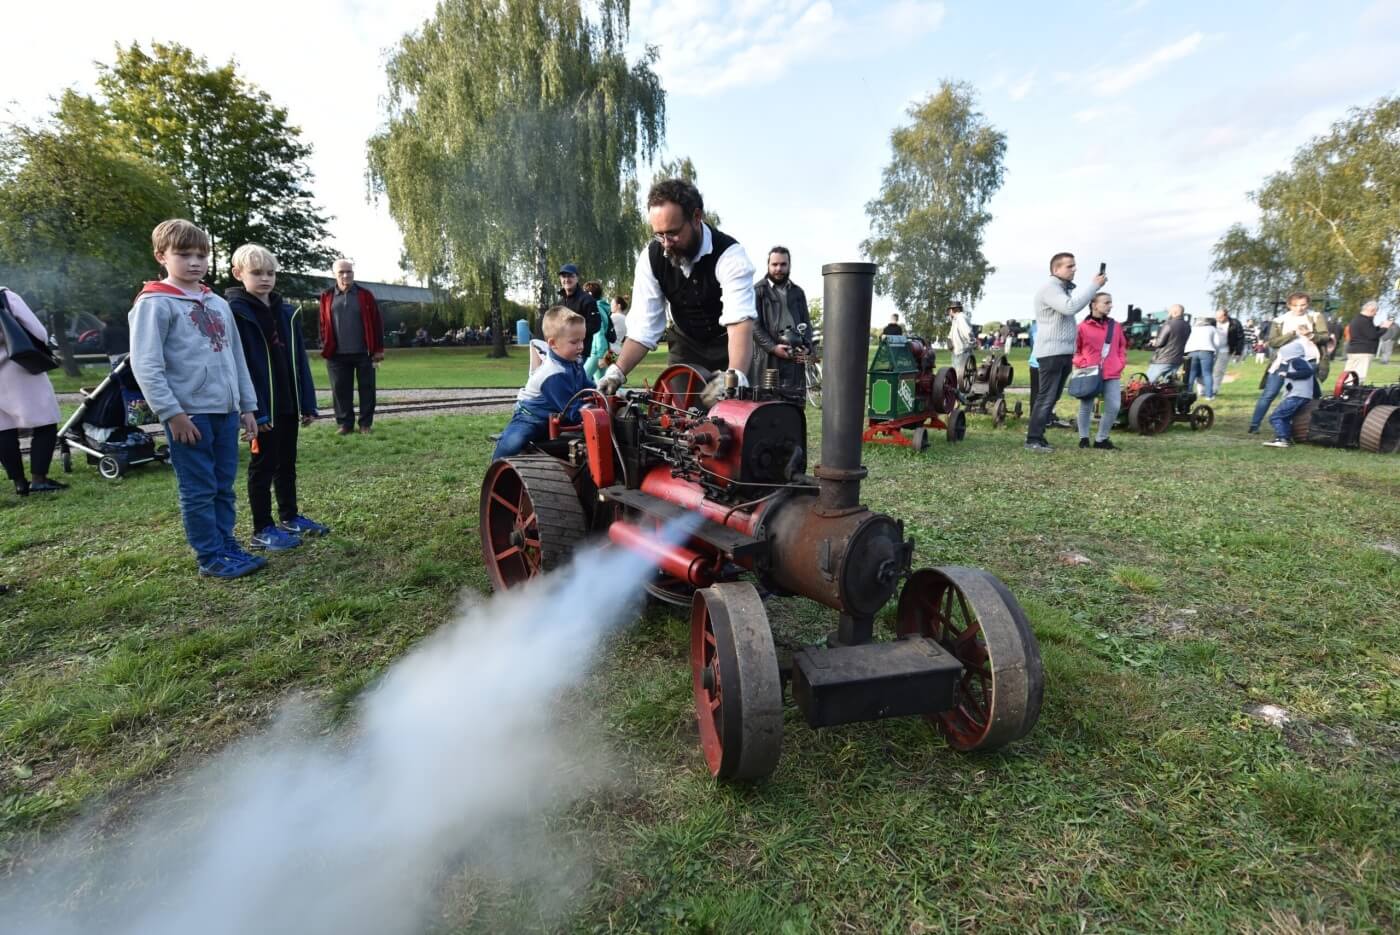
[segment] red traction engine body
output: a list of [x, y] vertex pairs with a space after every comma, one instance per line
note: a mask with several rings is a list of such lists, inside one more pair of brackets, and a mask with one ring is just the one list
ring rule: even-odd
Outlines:
[[[669, 367], [651, 388], [593, 400], [576, 429], [552, 428], [552, 438], [527, 454], [493, 463], [480, 495], [483, 555], [495, 588], [508, 588], [564, 564], [578, 545], [597, 536], [646, 556], [657, 569], [647, 591], [656, 599], [686, 608], [690, 616], [692, 685], [703, 753], [712, 774], [725, 779], [762, 779], [775, 769], [781, 748], [785, 686], [813, 728], [908, 714], [928, 717], [958, 749], [992, 749], [1024, 736], [1038, 718], [1043, 682], [1038, 650], [1023, 612], [1004, 585], [986, 572], [961, 566], [912, 570], [913, 548], [900, 521], [859, 504], [866, 340], [874, 265], [848, 262], [824, 266], [827, 336], [821, 463], [808, 475], [806, 411], [792, 402], [733, 386], [707, 410], [700, 399], [710, 374], [688, 366]], [[763, 602], [767, 595], [800, 596], [834, 609], [840, 620], [826, 641], [779, 660]], [[655, 534], [660, 527], [682, 514], [699, 517], [685, 542], [667, 543]], [[876, 639], [875, 615], [899, 595], [895, 638]]]

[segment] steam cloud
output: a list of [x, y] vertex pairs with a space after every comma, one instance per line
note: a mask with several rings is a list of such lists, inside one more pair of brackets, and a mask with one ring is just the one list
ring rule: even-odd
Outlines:
[[271, 732], [231, 749], [186, 782], [157, 796], [119, 841], [94, 854], [91, 827], [68, 835], [38, 857], [36, 874], [0, 881], [0, 931], [39, 935], [237, 933], [401, 933], [424, 928], [447, 869], [463, 861], [509, 873], [521, 854], [511, 842], [521, 829], [584, 790], [601, 766], [572, 748], [558, 714], [560, 695], [583, 680], [604, 636], [631, 617], [650, 565], [622, 550], [587, 550], [565, 571], [461, 612], [458, 618], [392, 667], [362, 701], [357, 727], [348, 738], [321, 738], [305, 713], [288, 712]]

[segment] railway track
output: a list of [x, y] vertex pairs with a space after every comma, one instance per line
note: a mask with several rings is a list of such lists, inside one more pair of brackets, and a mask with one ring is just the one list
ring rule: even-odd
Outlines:
[[[492, 408], [502, 408], [513, 405], [516, 399], [515, 392], [507, 394], [488, 396], [471, 396], [408, 400], [397, 402], [376, 404], [375, 418], [417, 413], [467, 411]], [[163, 430], [157, 425], [147, 425], [142, 427], [147, 434], [158, 440], [163, 439]], [[21, 440], [21, 453], [28, 454], [30, 441], [27, 437]], [[333, 417], [323, 416], [317, 421], [333, 421]]]

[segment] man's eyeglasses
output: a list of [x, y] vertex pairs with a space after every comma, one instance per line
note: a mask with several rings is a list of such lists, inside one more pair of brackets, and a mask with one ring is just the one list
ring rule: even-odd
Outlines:
[[679, 241], [689, 225], [684, 223], [682, 226], [673, 230], [655, 232], [654, 236], [657, 241], [663, 244], [675, 242]]

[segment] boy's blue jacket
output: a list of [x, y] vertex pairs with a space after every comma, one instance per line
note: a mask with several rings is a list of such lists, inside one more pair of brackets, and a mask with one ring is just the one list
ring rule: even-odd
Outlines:
[[581, 389], [594, 387], [594, 381], [587, 376], [581, 363], [577, 360], [569, 361], [559, 356], [551, 349], [517, 396], [517, 408], [522, 409], [538, 420], [547, 420], [552, 413], [561, 413], [565, 422], [578, 422], [578, 411], [585, 400], [574, 398]]
[[[257, 396], [256, 420], [260, 425], [273, 423], [277, 407], [272, 397], [274, 386], [269, 346], [262, 332], [252, 303], [260, 301], [241, 287], [226, 289], [226, 297], [233, 312], [248, 368]], [[316, 394], [300, 324], [300, 311], [272, 292], [270, 304], [285, 346], [291, 349], [292, 363], [290, 370], [298, 401], [297, 410], [304, 416], [317, 416]]]

